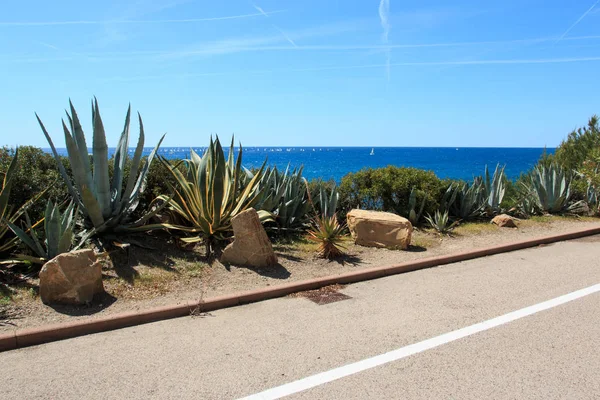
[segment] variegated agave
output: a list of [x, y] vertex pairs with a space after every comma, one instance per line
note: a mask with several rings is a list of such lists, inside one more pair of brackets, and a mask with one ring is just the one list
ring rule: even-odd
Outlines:
[[[216, 140], [211, 139], [210, 144], [202, 156], [191, 150], [191, 158], [184, 161], [188, 170], [183, 172], [175, 165], [171, 164], [165, 158], [160, 158], [177, 182], [176, 187], [171, 187], [173, 196], [160, 195], [156, 200], [167, 204], [167, 208], [185, 222], [181, 225], [169, 224], [160, 224], [156, 226], [184, 231], [193, 235], [182, 239], [185, 243], [204, 241], [207, 247], [207, 254], [211, 253], [216, 241], [222, 240], [231, 235], [232, 228], [231, 219], [241, 212], [255, 206], [260, 199], [264, 189], [260, 188], [259, 182], [263, 176], [265, 164], [248, 180], [242, 166], [242, 148], [240, 144], [237, 160], [234, 160], [234, 149], [232, 140], [227, 160], [217, 136]], [[264, 221], [271, 219], [271, 213], [261, 210], [258, 216]]]
[[68, 125], [62, 122], [68, 154], [72, 169], [74, 185], [61, 162], [51, 138], [41, 120], [36, 114], [39, 123], [56, 159], [58, 167], [72, 198], [83, 214], [87, 231], [84, 236], [103, 233], [124, 231], [141, 227], [157, 210], [144, 216], [136, 221], [131, 221], [131, 215], [138, 205], [140, 193], [144, 190], [147, 173], [154, 157], [163, 139], [164, 135], [149, 156], [144, 165], [142, 161], [142, 153], [144, 145], [144, 130], [141, 117], [138, 112], [140, 131], [138, 142], [133, 156], [129, 176], [124, 186], [124, 171], [128, 154], [130, 117], [131, 107], [127, 111], [124, 127], [114, 154], [114, 169], [112, 180], [109, 176], [108, 150], [104, 128], [96, 99], [92, 103], [93, 144], [91, 160], [89, 155], [84, 133], [74, 107], [70, 101], [70, 115], [67, 111]]

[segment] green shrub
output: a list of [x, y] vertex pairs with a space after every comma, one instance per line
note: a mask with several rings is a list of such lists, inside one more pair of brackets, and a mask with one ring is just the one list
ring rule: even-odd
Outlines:
[[425, 199], [424, 214], [433, 214], [439, 207], [439, 202], [449, 185], [449, 182], [440, 180], [433, 172], [412, 168], [389, 166], [381, 169], [367, 168], [355, 173], [350, 173], [343, 177], [340, 187], [340, 207], [345, 213], [354, 208], [359, 208], [373, 210], [393, 212], [408, 218], [410, 213], [410, 194], [414, 187], [416, 193], [416, 203], [420, 204]]
[[566, 139], [561, 142], [555, 153], [555, 159], [562, 167], [572, 171], [581, 169], [585, 161], [589, 159], [593, 150], [600, 147], [600, 126], [598, 116], [594, 115], [589, 120], [587, 125], [571, 132]]

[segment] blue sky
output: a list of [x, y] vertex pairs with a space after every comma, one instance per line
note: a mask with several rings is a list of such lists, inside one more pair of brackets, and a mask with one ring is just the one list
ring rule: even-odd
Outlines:
[[485, 146], [530, 147], [555, 146], [573, 128], [585, 124], [589, 116], [600, 111], [600, 4], [595, 0], [414, 1], [380, 0], [211, 0], [107, 0], [99, 2], [27, 0], [0, 4], [0, 110], [1, 144], [47, 146], [33, 115], [37, 111], [60, 147], [64, 145], [59, 121], [71, 97], [90, 135], [90, 99], [97, 95], [107, 131], [109, 146], [116, 145], [128, 103], [142, 114], [147, 136], [146, 146], [153, 146], [163, 133], [168, 132], [163, 146], [205, 146], [211, 133], [228, 137], [234, 132], [243, 145], [314, 146]]

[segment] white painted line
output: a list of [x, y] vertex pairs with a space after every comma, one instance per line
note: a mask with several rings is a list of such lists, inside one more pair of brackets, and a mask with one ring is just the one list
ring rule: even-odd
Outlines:
[[600, 283], [541, 303], [540, 303], [505, 314], [501, 316], [472, 325], [450, 332], [373, 357], [317, 374], [245, 397], [240, 400], [264, 400], [277, 399], [307, 390], [348, 376], [420, 353], [434, 348], [508, 323], [566, 303], [600, 291]]

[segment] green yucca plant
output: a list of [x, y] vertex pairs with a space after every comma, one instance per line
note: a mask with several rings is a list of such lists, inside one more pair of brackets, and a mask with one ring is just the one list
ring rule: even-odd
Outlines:
[[32, 250], [39, 258], [35, 258], [23, 256], [17, 256], [17, 259], [22, 259], [38, 263], [42, 263], [55, 257], [60, 254], [65, 253], [71, 250], [73, 243], [77, 212], [74, 208], [74, 203], [72, 202], [68, 205], [64, 213], [61, 214], [59, 206], [49, 201], [46, 208], [43, 222], [44, 228], [45, 239], [41, 241], [26, 211], [25, 218], [27, 232], [12, 223], [8, 223], [10, 228], [20, 240]]
[[318, 215], [313, 219], [313, 225], [308, 231], [308, 238], [309, 240], [318, 244], [317, 254], [322, 258], [333, 259], [344, 255], [345, 247], [343, 244], [343, 240], [344, 232], [346, 228], [345, 224], [341, 224], [338, 222], [337, 215], [335, 214], [329, 216], [324, 214]]
[[[234, 159], [234, 149], [232, 140], [227, 160], [218, 137], [215, 141], [211, 138], [209, 146], [202, 156], [191, 150], [191, 158], [184, 161], [187, 167], [187, 172], [181, 172], [177, 165], [173, 165], [161, 157], [160, 159], [172, 175], [177, 183], [175, 187], [170, 187], [174, 194], [170, 196], [162, 195], [155, 199], [164, 203], [170, 211], [185, 221], [185, 225], [165, 224], [157, 225], [161, 227], [183, 231], [194, 235], [181, 239], [185, 242], [192, 243], [204, 240], [207, 248], [207, 255], [210, 255], [216, 241], [224, 239], [232, 233], [231, 219], [241, 212], [255, 206], [261, 197], [262, 193], [259, 183], [263, 176], [266, 161], [258, 171], [248, 180], [245, 173], [242, 169], [242, 149], [241, 144], [235, 161]], [[262, 222], [271, 218], [271, 214], [262, 210], [258, 212]]]
[[148, 213], [136, 221], [131, 221], [131, 215], [138, 206], [140, 194], [144, 191], [147, 174], [153, 159], [163, 139], [164, 135], [148, 157], [146, 162], [142, 167], [142, 155], [145, 136], [141, 117], [138, 113], [140, 131], [137, 145], [133, 156], [128, 181], [124, 183], [124, 170], [128, 156], [129, 132], [131, 106], [127, 111], [124, 127], [114, 154], [114, 172], [111, 180], [109, 176], [108, 150], [105, 133], [97, 101], [95, 98], [92, 105], [93, 143], [91, 161], [89, 156], [85, 136], [73, 104], [69, 102], [70, 110], [67, 114], [68, 125], [62, 122], [68, 154], [73, 173], [74, 186], [62, 163], [50, 136], [38, 115], [36, 117], [51, 148], [62, 176], [72, 198], [83, 214], [87, 231], [85, 235], [124, 231], [140, 227], [158, 211]]
[[436, 210], [434, 216], [428, 215], [425, 217], [431, 228], [432, 228], [441, 234], [448, 234], [457, 226], [458, 222], [450, 222], [449, 214], [447, 210], [440, 212], [440, 210]]

